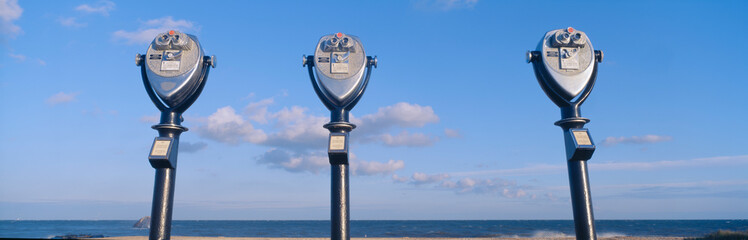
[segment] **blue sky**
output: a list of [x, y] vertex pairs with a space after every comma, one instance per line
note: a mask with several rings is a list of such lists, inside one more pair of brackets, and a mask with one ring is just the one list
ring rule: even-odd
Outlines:
[[174, 219], [329, 219], [329, 166], [324, 152], [329, 114], [314, 93], [300, 58], [312, 53], [320, 36], [338, 32], [360, 36], [368, 55], [378, 55], [379, 67], [373, 72], [367, 91], [352, 113], [352, 121], [359, 126], [352, 133], [351, 219], [572, 219], [562, 133], [553, 123], [561, 118], [558, 108], [543, 94], [523, 53], [534, 48], [546, 31], [571, 26], [586, 32], [596, 48], [605, 51], [595, 88], [582, 109], [582, 115], [593, 120], [587, 126], [598, 146], [589, 168], [596, 219], [659, 219], [748, 218], [748, 153], [744, 144], [748, 141], [746, 80], [748, 4], [744, 1], [522, 1], [436, 0], [390, 1], [187, 1], [176, 5], [167, 1], [0, 1], [0, 219], [137, 219], [150, 213], [154, 172], [147, 159], [158, 113], [143, 88], [134, 54], [143, 53], [156, 33], [175, 29], [198, 36], [208, 55], [217, 55], [218, 67], [211, 72], [203, 94], [185, 114], [183, 125], [191, 129], [181, 137]]

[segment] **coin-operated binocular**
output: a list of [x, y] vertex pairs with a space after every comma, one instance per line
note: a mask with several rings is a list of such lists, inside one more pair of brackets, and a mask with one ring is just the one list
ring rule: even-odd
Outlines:
[[181, 133], [189, 129], [181, 125], [183, 112], [193, 104], [203, 90], [210, 67], [215, 67], [215, 56], [204, 56], [204, 52], [195, 36], [172, 30], [158, 35], [149, 46], [145, 55], [137, 54], [136, 59], [136, 65], [141, 67], [141, 74], [144, 86], [151, 100], [161, 112], [160, 123], [151, 127], [159, 132], [159, 136], [154, 139], [149, 156], [149, 162], [156, 171], [151, 217], [150, 240], [170, 239], [170, 233], [179, 137]]
[[328, 150], [329, 161], [332, 169], [331, 227], [331, 240], [349, 239], [349, 202], [348, 140], [349, 134], [356, 126], [349, 122], [349, 113], [363, 95], [369, 80], [372, 68], [377, 66], [377, 58], [366, 56], [361, 41], [355, 36], [338, 33], [324, 36], [319, 41], [315, 50], [315, 55], [303, 57], [303, 66], [307, 66], [310, 79], [314, 89], [321, 101], [331, 112], [331, 121], [323, 126], [330, 131]]
[[595, 149], [594, 144], [587, 129], [583, 128], [589, 120], [580, 116], [580, 105], [586, 100], [592, 89], [596, 79], [598, 63], [602, 61], [603, 57], [602, 51], [594, 49], [590, 40], [584, 32], [568, 27], [547, 32], [541, 40], [535, 51], [527, 51], [527, 62], [532, 63], [535, 75], [541, 87], [546, 94], [561, 110], [562, 119], [554, 123], [563, 129], [564, 133], [568, 166], [577, 239], [596, 239], [586, 161], [590, 159]]

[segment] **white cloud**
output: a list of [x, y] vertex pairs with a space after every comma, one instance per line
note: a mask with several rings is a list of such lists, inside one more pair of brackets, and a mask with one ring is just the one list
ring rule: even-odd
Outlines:
[[695, 167], [716, 166], [735, 165], [748, 164], [748, 155], [744, 155], [740, 156], [729, 156], [717, 157], [703, 158], [684, 160], [670, 160], [651, 162], [619, 162], [599, 163], [589, 162], [589, 168], [596, 171], [600, 170], [617, 171], [625, 170], [644, 171], [660, 169], [668, 169], [680, 167]]
[[62, 26], [78, 28], [79, 27], [83, 27], [87, 25], [88, 24], [77, 22], [75, 17], [61, 17], [57, 20]]
[[[290, 172], [304, 172], [317, 174], [330, 168], [328, 157], [326, 153], [322, 151], [308, 152], [295, 152], [283, 149], [273, 148], [256, 158], [257, 162], [261, 164], [267, 165], [271, 168], [276, 168], [283, 169]], [[350, 172], [354, 175], [361, 176], [384, 175], [389, 174], [397, 170], [404, 168], [404, 162], [401, 160], [390, 160], [387, 162], [372, 162], [359, 160], [351, 153], [350, 160]]]
[[98, 2], [94, 5], [83, 4], [76, 7], [75, 10], [88, 13], [95, 13], [100, 14], [104, 16], [109, 16], [109, 12], [115, 9], [115, 3], [110, 1], [104, 0]]
[[400, 160], [390, 160], [387, 162], [371, 162], [356, 160], [350, 160], [350, 168], [354, 175], [386, 175], [398, 170], [404, 168], [404, 161]]
[[267, 165], [272, 168], [279, 168], [291, 172], [301, 172], [318, 173], [323, 170], [329, 168], [329, 163], [326, 154], [319, 152], [311, 154], [304, 154], [294, 153], [281, 149], [274, 148], [257, 157], [257, 161], [258, 163]]
[[207, 143], [203, 142], [198, 142], [194, 143], [183, 141], [185, 142], [180, 142], [178, 147], [180, 152], [189, 153], [193, 153], [204, 149], [207, 148]]
[[268, 106], [274, 103], [274, 98], [268, 98], [257, 102], [253, 102], [249, 104], [245, 107], [245, 113], [249, 114], [248, 119], [262, 124], [268, 124]]
[[21, 17], [23, 10], [18, 4], [18, 0], [0, 0], [0, 32], [3, 36], [4, 41], [6, 37], [13, 38], [22, 32], [21, 28], [13, 23], [13, 22]]
[[418, 0], [414, 2], [414, 6], [416, 9], [427, 10], [434, 10], [447, 11], [459, 9], [472, 9], [478, 2], [478, 0]]
[[406, 183], [409, 179], [410, 178], [400, 176], [396, 174], [393, 174], [392, 177], [393, 181], [397, 183]]
[[[683, 182], [649, 183], [645, 184], [623, 184], [601, 185], [595, 187], [599, 189], [604, 189], [609, 193], [605, 193], [600, 197], [609, 198], [643, 198], [648, 199], [657, 198], [661, 198], [681, 199], [691, 197], [717, 196], [722, 195], [722, 197], [735, 197], [740, 198], [740, 195], [745, 195], [743, 190], [748, 186], [748, 180], [725, 180], [719, 181], [707, 180], [705, 181]], [[734, 190], [741, 189], [738, 194]]]
[[445, 136], [449, 138], [461, 138], [462, 136], [462, 135], [459, 130], [447, 128], [445, 128], [444, 131]]
[[525, 196], [528, 194], [522, 189], [514, 189], [504, 188], [502, 192], [502, 196], [509, 198], [520, 198]]
[[201, 136], [221, 142], [233, 144], [237, 144], [241, 140], [254, 143], [259, 143], [263, 142], [267, 139], [267, 135], [260, 129], [255, 129], [251, 123], [244, 121], [240, 115], [236, 114], [235, 110], [231, 106], [227, 106], [217, 110], [217, 111], [207, 118], [207, 122], [203, 127], [198, 128], [198, 132]]
[[[245, 109], [246, 119], [243, 115], [236, 114], [233, 108], [227, 106], [217, 110], [208, 120], [206, 124], [198, 127], [198, 131], [202, 133], [201, 135], [221, 142], [232, 143], [237, 143], [241, 140], [252, 143], [291, 150], [295, 152], [311, 149], [320, 149], [326, 147], [326, 141], [329, 131], [321, 127], [330, 120], [325, 117], [307, 114], [308, 109], [297, 106], [286, 107], [276, 112], [269, 112], [266, 107], [273, 103], [273, 98], [250, 103]], [[267, 134], [261, 129], [255, 129], [251, 121], [277, 129], [278, 130]], [[234, 130], [238, 126], [244, 127], [246, 130]]]
[[439, 139], [437, 138], [428, 136], [422, 133], [416, 133], [410, 134], [404, 130], [399, 134], [394, 136], [390, 134], [383, 134], [378, 137], [381, 142], [388, 146], [404, 146], [415, 147], [430, 146], [434, 144]]
[[[329, 131], [321, 127], [329, 121], [328, 116], [317, 116], [309, 114], [307, 108], [297, 106], [285, 107], [275, 112], [268, 111], [268, 107], [275, 102], [273, 98], [269, 98], [250, 103], [245, 107], [243, 116], [232, 112], [230, 122], [239, 122], [254, 127], [250, 122], [256, 123], [260, 126], [266, 126], [277, 130], [268, 133], [265, 138], [257, 138], [250, 142], [268, 146], [287, 149], [297, 152], [303, 150], [325, 148]], [[353, 122], [360, 126], [353, 134], [357, 136], [356, 140], [366, 142], [380, 142], [388, 146], [429, 146], [440, 139], [421, 133], [411, 133], [404, 131], [397, 135], [392, 135], [384, 132], [391, 128], [398, 126], [403, 127], [421, 127], [425, 124], [438, 121], [438, 117], [433, 112], [431, 107], [405, 103], [399, 103], [394, 105], [380, 108], [378, 113], [366, 115], [359, 119], [354, 118]], [[241, 132], [227, 131], [212, 131], [212, 134], [205, 134], [204, 136], [224, 142], [236, 143]], [[228, 134], [233, 136], [222, 137], [223, 134]], [[253, 133], [251, 130], [244, 133]]]
[[445, 179], [450, 178], [450, 175], [445, 173], [437, 174], [429, 174], [418, 172], [416, 172], [411, 176], [410, 183], [417, 185], [425, 184], [434, 183], [441, 181]]
[[712, 187], [725, 186], [744, 185], [748, 185], [748, 180], [732, 180], [714, 181], [708, 180], [706, 181], [680, 182], [657, 183], [643, 184], [629, 184], [607, 185], [600, 186], [601, 188], [610, 189], [633, 189], [640, 188], [638, 189], [647, 188], [701, 188]]
[[450, 180], [451, 176], [447, 173], [431, 174], [416, 172], [409, 178], [403, 177], [393, 174], [392, 177], [393, 181], [397, 183], [407, 183], [417, 185], [432, 185], [439, 189], [446, 189], [455, 191], [457, 193], [493, 194], [500, 195], [507, 198], [518, 198], [528, 196], [527, 192], [523, 189], [514, 181], [506, 180], [498, 178], [488, 179], [478, 179], [467, 177], [462, 178], [456, 181]]
[[643, 135], [645, 136], [619, 137], [608, 137], [603, 140], [602, 144], [607, 146], [611, 146], [619, 144], [644, 144], [660, 142], [671, 141], [673, 137], [669, 136], [649, 135]]
[[465, 172], [455, 172], [450, 174], [456, 176], [468, 176], [491, 175], [500, 175], [504, 176], [509, 175], [529, 175], [548, 174], [561, 173], [566, 170], [566, 165], [558, 165], [540, 164], [522, 168], [508, 169], [500, 169], [488, 170]]
[[[239, 114], [230, 106], [222, 107], [208, 117], [201, 119], [202, 125], [195, 127], [200, 136], [221, 142], [233, 144], [248, 142], [273, 147], [265, 153], [255, 158], [259, 164], [292, 172], [317, 173], [329, 168], [328, 158], [325, 152], [318, 151], [326, 148], [329, 131], [322, 126], [328, 122], [330, 117], [310, 115], [307, 108], [296, 106], [286, 107], [274, 112], [268, 109], [275, 102], [273, 98], [269, 98], [249, 103], [244, 109], [243, 113]], [[377, 113], [364, 116], [356, 121], [360, 126], [373, 125], [368, 131], [358, 131], [351, 133], [358, 139], [380, 142], [388, 146], [429, 146], [439, 139], [422, 133], [411, 133], [404, 131], [395, 136], [383, 132], [395, 127], [421, 127], [429, 123], [437, 122], [438, 118], [430, 107], [406, 103], [399, 103], [394, 105], [380, 108]], [[383, 162], [358, 160], [352, 153], [349, 159], [352, 175], [387, 175], [404, 168], [405, 163], [401, 160], [390, 160]], [[425, 181], [416, 174], [414, 182]], [[144, 118], [140, 121], [148, 120], [152, 121], [158, 118]], [[441, 180], [444, 176], [436, 176]]]
[[413, 133], [411, 134], [404, 130], [397, 135], [393, 135], [386, 132], [395, 127], [404, 128], [419, 128], [431, 123], [439, 122], [439, 118], [430, 106], [423, 106], [402, 102], [385, 107], [380, 107], [376, 113], [365, 115], [360, 118], [352, 117], [351, 122], [357, 125], [356, 133], [363, 137], [357, 139], [366, 142], [380, 142], [388, 146], [401, 146], [416, 147], [431, 146], [440, 139], [423, 133]]
[[463, 178], [455, 182], [446, 180], [439, 185], [441, 188], [453, 189], [460, 193], [465, 193], [469, 192], [476, 193], [501, 193], [502, 196], [512, 198], [521, 197], [527, 194], [521, 189], [516, 188], [516, 182], [497, 178], [491, 179], [483, 179]]
[[10, 57], [15, 59], [19, 62], [22, 62], [26, 60], [28, 58], [25, 55], [21, 54], [17, 54], [9, 53], [9, 55]]
[[404, 127], [422, 127], [429, 123], [435, 123], [439, 121], [439, 117], [434, 112], [430, 106], [422, 106], [415, 104], [401, 102], [393, 105], [379, 108], [376, 113], [363, 116], [359, 119], [355, 118], [351, 119], [353, 123], [360, 126], [360, 131], [365, 132], [381, 132], [386, 130], [395, 126]]
[[281, 130], [271, 134], [263, 144], [276, 147], [281, 147], [293, 149], [304, 149], [323, 148], [327, 145], [326, 140], [329, 134], [328, 130], [321, 127], [330, 120], [326, 117], [305, 114], [308, 109], [297, 106], [293, 106], [290, 108], [284, 108], [279, 111], [269, 115], [271, 119], [275, 120], [275, 126]]
[[70, 102], [74, 101], [79, 93], [70, 93], [60, 92], [58, 93], [53, 95], [46, 99], [46, 103], [51, 106]]
[[489, 179], [483, 179], [463, 178], [455, 182], [448, 180], [443, 181], [438, 187], [454, 190], [459, 193], [491, 194], [498, 194], [507, 198], [519, 198], [527, 196], [527, 194], [524, 189], [520, 188], [515, 181], [504, 180], [499, 178]]
[[118, 41], [123, 41], [129, 44], [143, 44], [151, 42], [157, 34], [165, 32], [169, 30], [176, 30], [184, 32], [187, 31], [196, 31], [198, 30], [194, 23], [186, 20], [175, 20], [170, 15], [162, 18], [149, 20], [141, 24], [141, 27], [135, 31], [131, 31], [119, 30], [113, 33], [113, 40]]
[[[703, 158], [683, 160], [671, 160], [648, 162], [612, 162], [604, 163], [594, 162], [589, 162], [588, 166], [593, 171], [623, 171], [627, 170], [636, 171], [647, 171], [661, 169], [665, 169], [693, 167], [718, 166], [727, 166], [744, 165], [748, 164], [748, 155], [740, 155], [736, 156], [726, 156]], [[466, 172], [454, 172], [449, 174], [453, 176], [468, 176], [491, 175], [529, 175], [552, 174], [561, 174], [565, 172], [567, 167], [566, 165], [553, 165], [543, 164], [523, 168], [490, 170]]]
[[[9, 53], [8, 56], [14, 59], [18, 62], [24, 62], [29, 58], [25, 55], [21, 54], [17, 54]], [[40, 59], [36, 59], [36, 62], [41, 66], [46, 66], [47, 64], [46, 62]]]
[[[538, 192], [538, 188], [518, 185], [516, 181], [497, 178], [484, 179], [471, 177], [477, 175], [545, 174], [551, 173], [564, 174], [566, 165], [539, 165], [526, 168], [471, 172], [430, 174], [416, 172], [409, 178], [392, 174], [393, 182], [421, 185], [431, 185], [438, 189], [445, 189], [452, 190], [457, 193], [492, 194], [508, 198], [523, 198], [538, 199], [541, 195], [543, 200], [557, 201], [558, 197], [551, 193]], [[669, 169], [677, 167], [693, 167], [716, 166], [743, 165], [748, 164], [748, 155], [716, 157], [686, 160], [625, 163], [590, 163], [590, 171], [644, 170]], [[740, 185], [748, 184], [747, 180], [730, 180], [728, 181], [710, 181], [674, 183], [638, 184], [609, 185], [598, 187], [607, 189], [611, 188], [630, 189], [656, 190], [660, 188], [683, 188]], [[449, 179], [455, 176], [466, 176], [456, 180]], [[566, 190], [566, 186], [560, 188]]]

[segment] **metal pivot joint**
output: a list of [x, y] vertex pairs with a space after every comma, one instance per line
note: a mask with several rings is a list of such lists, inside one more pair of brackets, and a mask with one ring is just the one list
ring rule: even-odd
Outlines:
[[150, 45], [145, 55], [136, 54], [136, 65], [140, 67], [142, 80], [148, 96], [161, 113], [159, 124], [151, 126], [160, 134], [153, 141], [148, 158], [151, 165], [156, 170], [153, 196], [149, 240], [166, 240], [170, 238], [179, 138], [182, 132], [189, 130], [180, 124], [183, 120], [182, 115], [197, 99], [204, 88], [210, 68], [216, 68], [216, 56], [204, 56], [203, 50], [195, 36], [171, 30], [157, 36]]
[[528, 51], [526, 55], [526, 62], [532, 63], [534, 72], [539, 84], [548, 97], [560, 108], [562, 119], [554, 123], [563, 129], [571, 197], [575, 225], [576, 239], [597, 239], [595, 231], [587, 162], [592, 156], [595, 150], [595, 146], [588, 130], [583, 126], [591, 120], [581, 117], [580, 108], [581, 104], [586, 100], [595, 84], [598, 63], [603, 60], [603, 52], [599, 50], [594, 50], [590, 40], [584, 32], [568, 27], [547, 32], [539, 43], [535, 51]]
[[349, 122], [349, 113], [361, 98], [368, 84], [372, 69], [377, 67], [378, 62], [376, 57], [366, 56], [362, 43], [356, 36], [337, 33], [323, 36], [319, 41], [315, 49], [315, 54], [310, 56], [303, 56], [302, 66], [307, 67], [310, 80], [315, 92], [324, 105], [331, 113], [331, 121], [323, 126], [330, 131], [328, 142], [328, 155], [331, 166], [331, 240], [350, 240], [349, 222], [350, 218], [349, 195], [349, 134], [356, 126]]

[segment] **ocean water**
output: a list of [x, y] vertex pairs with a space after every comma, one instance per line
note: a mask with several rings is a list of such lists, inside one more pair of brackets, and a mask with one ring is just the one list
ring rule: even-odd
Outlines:
[[[574, 236], [573, 220], [453, 220], [435, 221], [431, 220], [385, 221], [372, 221], [360, 220], [350, 222], [352, 237], [555, 237]], [[213, 236], [236, 237], [329, 237], [330, 229], [329, 221], [241, 221], [175, 220], [172, 225], [172, 236]], [[748, 231], [748, 219], [740, 220], [596, 220], [596, 229], [599, 237], [626, 236], [656, 236], [697, 237], [719, 230]], [[56, 236], [84, 234], [110, 236], [147, 236], [149, 229], [133, 228], [134, 220], [77, 221], [79, 220], [60, 221], [54, 220], [44, 221], [22, 220], [18, 221], [4, 220], [0, 222], [0, 238], [52, 238]]]

